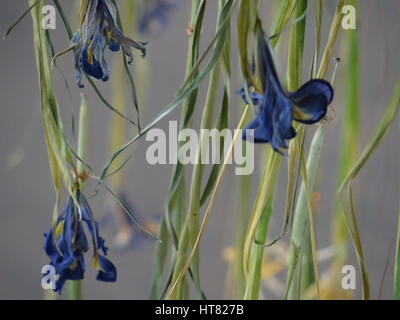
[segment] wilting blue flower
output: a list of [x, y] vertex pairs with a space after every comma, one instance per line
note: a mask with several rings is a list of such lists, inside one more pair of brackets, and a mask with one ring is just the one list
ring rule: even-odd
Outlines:
[[128, 58], [128, 64], [133, 61], [131, 46], [140, 51], [143, 57], [146, 53], [145, 42], [135, 41], [125, 37], [121, 30], [117, 25], [115, 5], [109, 0], [91, 0], [87, 9], [85, 17], [79, 30], [74, 33], [71, 43], [74, 49], [74, 61], [78, 86], [83, 88], [82, 81], [82, 71], [95, 78], [107, 81], [109, 77], [109, 68], [105, 58], [105, 53], [107, 46], [110, 51], [116, 52], [121, 49]]
[[153, 30], [152, 26], [156, 25], [159, 30], [163, 29], [167, 26], [170, 16], [170, 12], [177, 6], [176, 0], [145, 0], [144, 10], [139, 20], [138, 26], [140, 33], [151, 33]]
[[[256, 118], [248, 125], [246, 129], [252, 129], [253, 139], [254, 143], [270, 143], [273, 149], [281, 154], [283, 149], [287, 148], [286, 140], [292, 139], [297, 135], [292, 125], [293, 120], [306, 124], [312, 124], [317, 122], [324, 118], [327, 112], [327, 107], [332, 101], [334, 93], [332, 87], [329, 82], [319, 79], [314, 79], [305, 83], [296, 92], [287, 92], [283, 87], [279, 80], [273, 61], [271, 51], [264, 34], [260, 33], [258, 41], [258, 59], [260, 71], [260, 76], [264, 92], [260, 93], [254, 92], [250, 94], [253, 104], [259, 107]], [[247, 104], [247, 97], [243, 88], [239, 92]], [[249, 139], [246, 130], [243, 131], [243, 139]]]
[[84, 223], [92, 239], [93, 253], [92, 263], [98, 272], [96, 279], [100, 281], [111, 282], [115, 282], [117, 275], [115, 266], [106, 258], [108, 248], [105, 245], [105, 241], [99, 234], [99, 230], [97, 222], [95, 221], [88, 203], [84, 196], [79, 191], [77, 194], [77, 205], [71, 196], [66, 207], [58, 218], [55, 228], [50, 230], [45, 236], [46, 239], [44, 249], [50, 259], [50, 263], [54, 268], [59, 277], [56, 283], [55, 291], [60, 294], [66, 280], [79, 280], [84, 278], [85, 268], [84, 254], [90, 249], [84, 228]]

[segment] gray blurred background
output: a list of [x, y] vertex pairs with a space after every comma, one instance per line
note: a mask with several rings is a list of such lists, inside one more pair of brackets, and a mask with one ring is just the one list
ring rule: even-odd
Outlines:
[[[31, 20], [29, 15], [0, 46], [1, 75], [0, 94], [3, 113], [0, 119], [0, 284], [0, 299], [42, 299], [43, 293], [41, 286], [41, 267], [49, 261], [43, 251], [43, 234], [50, 226], [54, 197], [41, 125], [37, 78], [32, 39]], [[356, 202], [367, 262], [372, 284], [372, 297], [378, 300], [381, 284], [383, 288], [382, 298], [393, 298], [393, 246], [399, 210], [399, 128], [397, 120], [378, 150], [363, 170], [356, 184]], [[361, 44], [361, 147], [365, 145], [381, 117], [388, 102], [400, 73], [399, 57], [400, 5], [397, 0], [361, 0], [357, 20]], [[171, 100], [183, 81], [187, 45], [186, 28], [188, 21], [189, 1], [182, 0], [164, 33], [156, 38], [148, 37], [148, 58], [150, 88], [142, 114], [142, 123], [147, 123]], [[201, 246], [201, 264], [202, 284], [208, 298], [223, 298], [224, 279], [227, 266], [222, 256], [222, 250], [230, 244], [234, 235], [235, 194], [233, 169], [224, 178], [218, 202], [213, 212]], [[89, 269], [84, 284], [84, 297], [90, 299], [146, 299], [149, 294], [155, 242], [145, 240], [130, 251], [121, 254], [111, 250], [111, 259], [118, 268], [118, 282], [111, 284], [97, 282], [93, 271]], [[319, 249], [328, 246], [330, 239], [330, 224], [336, 186], [340, 124], [344, 106], [344, 70], [347, 60], [341, 45], [334, 52], [344, 63], [340, 66], [336, 80], [337, 94], [334, 103], [337, 118], [328, 126], [317, 190], [321, 195], [321, 207], [316, 217]], [[148, 145], [144, 140], [139, 143], [134, 158], [124, 170], [126, 191], [141, 217], [152, 217], [162, 212], [170, 177], [171, 166], [151, 166], [146, 163], [145, 152]], [[87, 86], [86, 91], [90, 104], [90, 163], [98, 172], [109, 156], [107, 142], [109, 112]], [[55, 73], [56, 90], [66, 129], [70, 133], [72, 110], [77, 110], [79, 93], [74, 81], [74, 72], [71, 57], [64, 57], [59, 60], [59, 65], [69, 83], [73, 97], [71, 101], [59, 71]], [[2, 34], [27, 7], [27, 0], [3, 0], [0, 15], [0, 30]], [[214, 31], [216, 1], [209, 1], [204, 31], [203, 49]], [[67, 45], [67, 37], [59, 19], [56, 31], [52, 31], [56, 49], [61, 52]], [[91, 203], [96, 214], [101, 217], [106, 214], [104, 193], [100, 193]], [[278, 203], [271, 226], [271, 235], [279, 232], [282, 219], [282, 204]], [[327, 0], [324, 39], [337, 1]], [[160, 128], [168, 128], [168, 120], [179, 119], [179, 110], [158, 124]], [[286, 183], [282, 174], [277, 202], [281, 202]], [[312, 51], [311, 32], [309, 28], [306, 45], [306, 55]], [[259, 180], [259, 169], [253, 175], [253, 195]], [[72, 15], [72, 1], [62, 1], [69, 15]], [[233, 60], [233, 78], [238, 79], [237, 60]], [[112, 245], [112, 233], [104, 232], [108, 244]], [[233, 110], [231, 129], [237, 121], [237, 111]], [[108, 86], [101, 84], [100, 88], [108, 95]], [[384, 268], [389, 260], [387, 276], [383, 278]], [[282, 63], [286, 60], [283, 50], [279, 56]], [[265, 0], [264, 11], [270, 7], [270, 1]], [[278, 298], [272, 294], [266, 294], [265, 298]], [[235, 102], [230, 108], [239, 109]], [[349, 263], [355, 263], [354, 257], [349, 259]], [[237, 51], [235, 40], [232, 51]], [[139, 59], [135, 63], [145, 63]]]

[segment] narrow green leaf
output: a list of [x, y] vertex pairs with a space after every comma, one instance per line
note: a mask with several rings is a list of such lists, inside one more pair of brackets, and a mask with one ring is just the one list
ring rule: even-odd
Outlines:
[[338, 191], [339, 196], [349, 232], [352, 238], [358, 261], [363, 285], [363, 299], [370, 299], [370, 291], [369, 280], [367, 272], [362, 244], [361, 236], [358, 225], [352, 191], [352, 184], [368, 160], [373, 154], [379, 145], [381, 141], [390, 127], [400, 107], [400, 81], [398, 81], [392, 99], [383, 116], [383, 117], [374, 134], [369, 141], [358, 159], [346, 176]]
[[23, 13], [20, 17], [18, 17], [16, 21], [8, 28], [3, 37], [4, 40], [12, 31], [24, 18], [24, 17], [28, 15], [34, 7], [38, 4], [40, 0], [36, 0], [36, 1], [32, 3], [28, 9], [24, 12]]
[[396, 250], [395, 257], [394, 278], [394, 297], [396, 300], [400, 300], [400, 209], [399, 211], [398, 224], [397, 233]]

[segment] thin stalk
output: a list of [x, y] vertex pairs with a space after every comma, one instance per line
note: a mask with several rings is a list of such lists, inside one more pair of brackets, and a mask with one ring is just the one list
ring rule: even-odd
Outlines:
[[[84, 94], [81, 94], [81, 104], [80, 109], [78, 133], [79, 133], [77, 147], [77, 154], [80, 159], [85, 160], [87, 155], [88, 139], [88, 105], [87, 100]], [[83, 176], [86, 166], [81, 161], [77, 160], [77, 165], [76, 165], [78, 176]], [[82, 189], [83, 186], [81, 182], [80, 188]]]
[[[192, 176], [192, 182], [190, 188], [189, 206], [186, 218], [186, 223], [188, 227], [183, 230], [189, 234], [189, 243], [183, 235], [179, 244], [177, 261], [174, 267], [175, 271], [173, 278], [174, 281], [177, 275], [182, 268], [186, 258], [186, 249], [193, 245], [196, 236], [198, 232], [199, 225], [198, 225], [200, 205], [201, 189], [201, 185], [204, 167], [200, 162], [202, 146], [205, 146], [205, 141], [208, 137], [201, 136], [197, 155], [198, 163], [194, 165]], [[219, 76], [220, 70], [218, 65], [216, 65], [210, 75], [209, 88], [201, 122], [200, 129], [208, 129], [211, 127], [214, 113], [216, 96], [218, 89]], [[198, 263], [199, 263], [198, 253], [196, 253], [193, 262], [192, 268], [194, 275], [197, 279], [194, 281], [199, 281]], [[180, 289], [178, 285], [176, 289], [178, 293]], [[171, 299], [174, 299], [174, 295], [172, 295]]]
[[[38, 73], [42, 116], [45, 137], [47, 145], [50, 167], [55, 191], [57, 199], [59, 199], [60, 189], [63, 181], [68, 190], [71, 190], [72, 184], [70, 177], [69, 167], [72, 157], [72, 155], [64, 139], [61, 120], [58, 106], [53, 87], [53, 81], [50, 69], [50, 61], [49, 56], [50, 48], [50, 44], [46, 35], [46, 30], [43, 29], [41, 24], [42, 14], [42, 9], [44, 5], [44, 1], [40, 0], [36, 6], [31, 11], [33, 23], [34, 46]], [[32, 5], [37, 1], [29, 0], [28, 3]], [[57, 214], [57, 202], [53, 213]]]
[[[178, 248], [178, 239], [176, 239], [183, 230], [184, 220], [185, 196], [186, 192], [185, 187], [185, 170], [182, 164], [179, 163], [174, 166], [171, 179], [166, 208], [160, 224], [159, 237], [161, 241], [157, 246], [156, 253], [156, 261], [153, 273], [153, 279], [150, 299], [159, 299], [162, 294], [161, 290], [162, 286], [162, 276], [167, 265], [166, 260], [169, 248], [172, 244], [175, 250], [174, 254], [176, 255]], [[188, 52], [187, 56], [185, 78], [191, 75], [196, 76], [199, 71], [194, 68], [199, 57], [200, 33], [203, 21], [203, 14], [201, 9], [204, 4], [202, 0], [192, 0], [190, 16], [190, 20], [188, 28]], [[193, 113], [196, 103], [198, 90], [195, 90], [183, 101], [180, 118], [180, 129], [184, 129], [190, 127]], [[184, 298], [185, 288], [179, 294], [179, 298]], [[183, 143], [178, 142], [178, 148]], [[182, 286], [186, 286], [184, 280]], [[174, 261], [176, 257], [171, 258]]]
[[[300, 269], [296, 264], [303, 259], [304, 263], [301, 269], [308, 270], [312, 269], [313, 261], [312, 257], [299, 254], [307, 251], [298, 251], [299, 246], [296, 241], [300, 242], [304, 239], [310, 238], [311, 234], [308, 229], [304, 230], [304, 227], [307, 223], [307, 202], [304, 201], [305, 206], [304, 211], [299, 212], [297, 206], [294, 212], [293, 228], [291, 236], [291, 242], [289, 252], [289, 264], [287, 282], [295, 284], [291, 287], [295, 289], [301, 287], [296, 284], [301, 284], [303, 272], [297, 271]], [[298, 89], [302, 82], [302, 74], [303, 56], [306, 19], [304, 19], [292, 26], [289, 41], [288, 66], [288, 73], [287, 82], [289, 91], [294, 91]], [[289, 152], [289, 156], [298, 158], [301, 163], [301, 154], [304, 143], [305, 135], [305, 128], [298, 128], [298, 137], [293, 141]], [[296, 12], [296, 18], [300, 17], [307, 9], [307, 1], [302, 1], [297, 3]], [[305, 191], [303, 186], [303, 193], [299, 192], [299, 197], [305, 195]], [[300, 233], [304, 238], [297, 238]], [[288, 289], [286, 289], [286, 297], [288, 294]], [[299, 202], [296, 203], [298, 207]]]
[[251, 243], [249, 261], [244, 261], [244, 268], [248, 270], [246, 277], [246, 288], [244, 296], [244, 299], [249, 300], [258, 299], [260, 290], [261, 276], [261, 268], [263, 259], [264, 247], [266, 240], [268, 225], [272, 211], [273, 191], [270, 187], [275, 185], [279, 171], [281, 160], [281, 156], [269, 148], [268, 160], [264, 170], [253, 211], [252, 216], [253, 217], [255, 213], [260, 212], [260, 217], [255, 230], [255, 236], [256, 242]]
[[[303, 183], [299, 192], [298, 199], [296, 206], [290, 243], [289, 255], [288, 274], [286, 282], [286, 299], [299, 299], [302, 297], [302, 293], [311, 285], [313, 279], [308, 283], [301, 282], [302, 273], [299, 272], [298, 264], [302, 264], [303, 258], [302, 252], [307, 249], [307, 244], [310, 244], [305, 240], [310, 237], [310, 224], [308, 218], [309, 211], [308, 202], [309, 196], [306, 185]], [[310, 148], [306, 169], [308, 182], [307, 182], [309, 190], [312, 190], [315, 184], [316, 176], [319, 166], [320, 155], [323, 142], [323, 130], [320, 126], [313, 138]], [[302, 265], [301, 270], [303, 271], [310, 263], [313, 268], [312, 262], [308, 261]], [[302, 283], [300, 287], [296, 284]], [[313, 259], [312, 255], [309, 259]]]
[[80, 280], [68, 280], [67, 283], [68, 300], [82, 300], [82, 281]]
[[[115, 74], [113, 74], [112, 83], [112, 104], [117, 107], [115, 108], [122, 113], [126, 112], [127, 98], [126, 100], [127, 87], [124, 75], [124, 68], [123, 63], [119, 56], [118, 56], [114, 63]], [[111, 114], [109, 134], [109, 149], [112, 154], [116, 149], [124, 143], [126, 132], [126, 124], [124, 119], [116, 115]], [[122, 184], [123, 176], [121, 171], [114, 174], [111, 178], [111, 187], [119, 192]], [[118, 168], [123, 164], [123, 159], [116, 159], [116, 160], [110, 170], [113, 171]]]
[[320, 55], [321, 44], [322, 32], [322, 28], [323, 6], [323, 1], [321, 0], [315, 0], [315, 24], [314, 22], [315, 30], [315, 50], [313, 63], [312, 68], [312, 75], [314, 76], [317, 71], [318, 64]]
[[[281, 162], [281, 157], [274, 152], [270, 151], [268, 162], [266, 166], [251, 218], [259, 215], [260, 219], [257, 224], [254, 235], [255, 240], [250, 249], [249, 245], [252, 241], [248, 234], [245, 245], [244, 256], [244, 264], [245, 268], [248, 272], [246, 290], [244, 297], [246, 299], [258, 299], [260, 290], [261, 274], [261, 270], [268, 228], [269, 222], [272, 212], [273, 190], [274, 190]], [[304, 41], [305, 18], [292, 26], [290, 39], [287, 81], [289, 90], [297, 89], [300, 84], [301, 78], [301, 70]], [[295, 12], [296, 18], [301, 16], [307, 8], [307, 1], [302, 1], [297, 4]], [[286, 22], [292, 14], [293, 4], [289, 1], [283, 6], [285, 13], [280, 16], [285, 16]], [[247, 260], [249, 250], [252, 253], [248, 262]], [[251, 221], [249, 226], [256, 225]], [[282, 27], [278, 23], [278, 30]], [[277, 38], [273, 43], [277, 43]]]
[[[86, 159], [88, 143], [88, 106], [87, 102], [86, 97], [82, 94], [79, 119], [79, 131], [77, 149], [77, 154], [80, 159], [84, 160]], [[82, 280], [71, 280], [67, 282], [68, 300], [82, 300]], [[79, 189], [83, 192], [84, 182], [83, 178], [80, 182], [78, 177], [84, 177], [85, 165], [81, 161], [77, 160], [76, 169], [77, 179], [79, 182]]]
[[[182, 269], [179, 273], [175, 281], [172, 282], [170, 287], [166, 295], [166, 299], [170, 299], [176, 288], [182, 280], [184, 276], [190, 267], [191, 263], [199, 247], [200, 242], [203, 235], [216, 199], [217, 194], [229, 162], [232, 156], [235, 144], [240, 135], [241, 130], [236, 130], [231, 144], [230, 144], [222, 165], [219, 172], [212, 190], [208, 204], [201, 224], [193, 247]], [[238, 129], [242, 129], [249, 109], [249, 105], [247, 105], [236, 128]]]
[[296, 6], [297, 6], [297, 1], [295, 0], [287, 0], [285, 1], [280, 1], [281, 3], [279, 18], [278, 19], [275, 23], [273, 29], [274, 31], [272, 35], [274, 39], [271, 39], [271, 44], [274, 48], [276, 46], [280, 38], [279, 35], [283, 30], [287, 24], [294, 11]]
[[[356, 161], [358, 153], [359, 131], [359, 57], [360, 59], [358, 40], [358, 30], [348, 30], [346, 33], [347, 37], [348, 57], [347, 74], [346, 78], [347, 82], [346, 101], [346, 105], [342, 127], [341, 147], [339, 163], [339, 168], [338, 187], [342, 183], [347, 173], [351, 168], [352, 164]], [[341, 207], [337, 205], [333, 219], [333, 235], [332, 242], [335, 252], [335, 256], [332, 262], [330, 273], [333, 276], [331, 286], [334, 286], [335, 292], [341, 291], [340, 280], [341, 275], [340, 270], [345, 265], [348, 254], [348, 238], [346, 222]], [[353, 0], [350, 4], [356, 6], [358, 2]]]
[[244, 297], [245, 300], [253, 300], [258, 299], [261, 285], [261, 269], [262, 269], [266, 238], [270, 219], [272, 212], [272, 198], [265, 208], [263, 213], [260, 219], [259, 225], [256, 231], [255, 236], [255, 242], [252, 253], [251, 258], [251, 263], [250, 268], [249, 279], [247, 283], [245, 292]]
[[333, 51], [336, 41], [339, 32], [342, 19], [342, 10], [345, 4], [346, 4], [346, 0], [340, 0], [337, 7], [332, 21], [327, 43], [322, 57], [319, 69], [317, 74], [317, 78], [321, 79], [325, 78], [328, 72]]
[[[246, 279], [244, 271], [242, 258], [246, 233], [246, 226], [248, 222], [248, 215], [251, 184], [251, 175], [247, 176], [240, 176], [239, 181], [239, 187], [237, 190], [237, 208], [236, 228], [233, 234], [235, 235], [234, 244], [234, 251], [233, 259], [230, 264], [230, 269], [227, 274], [226, 289], [226, 296], [230, 299], [240, 299], [244, 295], [246, 287]], [[249, 117], [246, 120], [247, 123], [249, 121]]]
[[367, 300], [370, 299], [370, 290], [369, 277], [368, 275], [360, 231], [358, 224], [353, 195], [352, 186], [353, 183], [366, 163], [376, 150], [392, 124], [400, 108], [400, 80], [398, 80], [392, 98], [387, 107], [377, 128], [359, 157], [347, 174], [346, 177], [338, 190], [338, 194], [346, 222], [347, 227], [352, 239], [354, 248], [356, 252], [362, 283], [362, 291], [363, 299]]
[[[207, 151], [207, 144], [209, 137], [201, 134], [199, 146], [197, 152], [197, 162], [193, 168], [188, 209], [186, 216], [185, 226], [183, 232], [188, 234], [189, 236], [182, 235], [179, 244], [177, 258], [174, 268], [174, 273], [172, 279], [172, 284], [182, 269], [186, 259], [186, 250], [194, 245], [199, 228], [199, 219], [200, 203], [202, 191], [202, 181], [204, 166], [201, 162], [202, 153]], [[220, 65], [216, 64], [210, 74], [209, 82], [205, 105], [203, 110], [200, 128], [200, 133], [204, 129], [209, 129], [212, 127], [214, 118], [217, 94], [219, 89], [220, 71]], [[193, 258], [192, 270], [195, 284], [199, 285], [200, 281], [199, 276], [199, 255], [197, 251]], [[180, 284], [178, 284], [175, 292], [171, 295], [171, 299], [177, 299], [180, 291]], [[220, 13], [226, 0], [220, 0], [218, 4], [218, 12]], [[219, 25], [217, 21], [217, 31]], [[186, 240], [188, 237], [189, 241]]]
[[[288, 298], [300, 298], [302, 294], [301, 290], [301, 286], [295, 285], [303, 282], [299, 279], [300, 273], [296, 275], [297, 265], [302, 261], [300, 254], [308, 251], [305, 242], [300, 240], [300, 234], [303, 234], [304, 230], [309, 234], [311, 245], [311, 251], [313, 258], [307, 258], [306, 265], [308, 264], [308, 270], [312, 267], [316, 276], [318, 275], [318, 271], [316, 257], [316, 252], [315, 235], [313, 231], [313, 216], [310, 203], [310, 193], [312, 190], [314, 182], [307, 178], [305, 181], [305, 176], [311, 176], [311, 179], [317, 173], [319, 154], [322, 149], [322, 145], [315, 149], [310, 149], [307, 162], [310, 163], [310, 167], [305, 169], [303, 175], [303, 183], [302, 188], [305, 188], [306, 193], [302, 193], [301, 197], [298, 201], [304, 198], [309, 210], [299, 207], [300, 212], [303, 212], [296, 222], [293, 223], [293, 228], [289, 262], [289, 266], [288, 275], [286, 281], [286, 292], [285, 296]], [[316, 78], [325, 78], [328, 72], [333, 50], [339, 30], [342, 17], [342, 9], [347, 0], [340, 0], [337, 7], [333, 18], [327, 43], [324, 50], [319, 68], [316, 74]], [[324, 125], [321, 125], [312, 139], [313, 143], [322, 144], [324, 133]], [[308, 210], [308, 228], [303, 224], [304, 220], [302, 216], [306, 214]], [[318, 280], [316, 279], [317, 295], [319, 292], [319, 287]], [[299, 215], [296, 209], [295, 218]], [[311, 282], [304, 284], [308, 287]], [[313, 266], [307, 263], [312, 261]], [[321, 25], [318, 21], [317, 27]], [[306, 173], [311, 171], [311, 175]]]
[[[129, 69], [125, 64], [126, 60], [119, 55], [115, 55], [114, 62], [113, 75], [111, 79], [112, 99], [112, 104], [119, 113], [129, 115], [129, 111], [133, 110], [138, 113], [137, 120], [138, 125], [140, 112], [139, 107], [135, 102], [136, 98], [132, 99], [128, 98], [132, 93], [132, 89], [127, 82]], [[117, 114], [110, 113], [109, 139], [108, 144], [110, 154], [113, 154], [125, 141], [128, 133], [138, 134], [138, 127], [127, 126], [126, 120]], [[136, 38], [137, 34], [136, 25], [136, 1], [125, 1], [120, 3], [121, 8], [118, 11], [118, 21], [127, 36], [131, 38]], [[119, 243], [119, 237], [121, 233], [130, 232], [131, 226], [130, 226], [125, 213], [117, 202], [111, 202], [110, 206], [116, 226], [116, 232], [115, 239]], [[125, 192], [124, 180], [125, 176], [120, 169], [127, 160], [120, 158], [115, 160], [110, 169], [115, 172], [110, 179], [111, 188], [115, 190], [117, 197]], [[140, 96], [138, 101], [143, 101], [148, 83], [146, 59], [142, 59], [139, 63], [135, 64], [135, 73], [140, 80], [138, 84], [139, 88], [138, 92]], [[127, 107], [132, 103], [136, 106], [132, 108]]]
[[398, 220], [397, 235], [396, 246], [394, 272], [394, 297], [396, 300], [400, 300], [400, 209], [399, 211]]
[[394, 277], [394, 297], [396, 300], [400, 300], [400, 210], [399, 212], [398, 223], [397, 232], [396, 251], [395, 256]]
[[[294, 24], [291, 28], [289, 41], [288, 56], [287, 81], [287, 86], [289, 91], [293, 91], [297, 90], [300, 86], [302, 82], [302, 68], [303, 60], [304, 42], [305, 34], [306, 18], [303, 19]], [[298, 0], [295, 10], [295, 20], [302, 16], [307, 9], [308, 0]]]

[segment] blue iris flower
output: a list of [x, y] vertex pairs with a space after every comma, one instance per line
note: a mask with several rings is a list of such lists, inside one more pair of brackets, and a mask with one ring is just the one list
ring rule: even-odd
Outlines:
[[[282, 153], [282, 149], [287, 149], [286, 141], [292, 139], [297, 135], [292, 125], [293, 120], [306, 124], [313, 124], [323, 119], [326, 115], [328, 106], [333, 100], [334, 92], [332, 87], [329, 82], [321, 79], [314, 79], [309, 81], [304, 84], [295, 92], [287, 92], [280, 83], [273, 61], [272, 53], [264, 34], [260, 33], [258, 40], [258, 60], [260, 71], [260, 76], [264, 92], [260, 93], [254, 92], [250, 93], [253, 104], [259, 108], [256, 117], [246, 128], [252, 131], [248, 131], [244, 130], [242, 135], [243, 139], [252, 141], [256, 143], [269, 143], [275, 151]], [[244, 89], [241, 89], [238, 93], [242, 96], [245, 102], [248, 103], [248, 99]], [[251, 132], [251, 137], [247, 135]]]
[[54, 268], [59, 277], [56, 283], [55, 291], [60, 294], [66, 280], [79, 280], [84, 278], [85, 268], [84, 254], [89, 250], [89, 244], [85, 232], [84, 223], [91, 236], [93, 251], [93, 265], [98, 272], [96, 279], [100, 281], [109, 282], [115, 282], [117, 275], [115, 267], [106, 257], [108, 249], [105, 245], [105, 241], [99, 234], [99, 230], [98, 223], [94, 220], [92, 212], [86, 198], [78, 191], [76, 201], [70, 197], [66, 208], [58, 218], [55, 228], [50, 230], [45, 236], [45, 241], [44, 250], [50, 259], [50, 263]]
[[169, 21], [170, 16], [170, 12], [175, 8], [177, 4], [175, 0], [146, 0], [144, 11], [139, 19], [138, 28], [141, 33], [150, 33], [154, 32], [153, 26], [156, 25], [159, 30], [163, 30], [167, 25]]
[[117, 19], [116, 6], [109, 0], [91, 0], [88, 6], [85, 17], [81, 26], [74, 34], [71, 40], [71, 44], [74, 49], [74, 61], [78, 86], [83, 88], [82, 81], [82, 71], [94, 78], [107, 81], [109, 77], [109, 68], [104, 55], [106, 48], [113, 52], [118, 52], [121, 48], [128, 59], [129, 65], [133, 60], [133, 56], [131, 50], [132, 47], [140, 51], [143, 57], [146, 53], [145, 42], [135, 41], [124, 36], [121, 30], [116, 23]]

